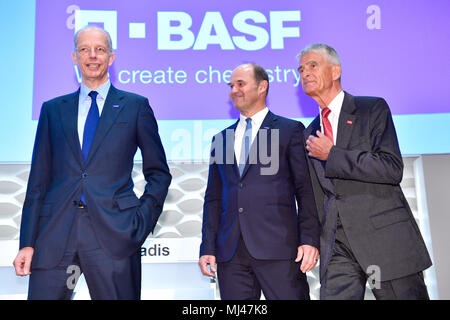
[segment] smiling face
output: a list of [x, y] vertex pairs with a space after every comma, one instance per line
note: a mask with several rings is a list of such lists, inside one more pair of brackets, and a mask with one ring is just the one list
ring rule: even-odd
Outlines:
[[328, 97], [334, 95], [336, 90], [340, 90], [340, 85], [339, 80], [341, 72], [341, 67], [338, 65], [329, 63], [325, 57], [325, 54], [320, 52], [310, 52], [301, 56], [300, 61], [300, 65], [298, 69], [300, 73], [302, 86], [305, 93], [315, 99], [319, 99], [323, 101], [328, 100]]
[[114, 53], [111, 53], [108, 44], [107, 36], [102, 30], [95, 28], [88, 28], [81, 31], [78, 35], [76, 48], [74, 53], [71, 54], [74, 61], [79, 67], [81, 71], [83, 83], [91, 89], [95, 89], [107, 81], [108, 77], [108, 67], [114, 62]]
[[253, 67], [250, 65], [241, 65], [235, 69], [232, 73], [229, 85], [231, 89], [230, 97], [236, 109], [240, 111], [244, 115], [249, 117], [265, 107], [265, 102], [267, 85], [267, 81], [263, 80], [256, 84]]

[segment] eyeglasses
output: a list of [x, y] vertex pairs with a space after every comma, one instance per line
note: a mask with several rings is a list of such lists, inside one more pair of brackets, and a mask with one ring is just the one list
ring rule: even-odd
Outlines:
[[108, 49], [102, 46], [97, 46], [99, 47], [81, 47], [77, 49], [78, 54], [84, 56], [91, 54], [91, 53], [94, 49], [95, 54], [98, 55], [104, 55], [108, 54]]

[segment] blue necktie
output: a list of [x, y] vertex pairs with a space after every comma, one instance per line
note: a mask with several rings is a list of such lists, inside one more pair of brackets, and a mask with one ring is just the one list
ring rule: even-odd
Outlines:
[[86, 120], [84, 129], [83, 138], [82, 152], [85, 163], [86, 162], [94, 137], [97, 126], [99, 119], [99, 111], [96, 99], [98, 92], [94, 91], [90, 91], [89, 95], [92, 101]]
[[[86, 163], [90, 149], [92, 144], [99, 119], [99, 111], [96, 99], [98, 92], [94, 91], [90, 91], [89, 95], [92, 101], [86, 120], [83, 135], [82, 153], [84, 161]], [[86, 204], [85, 198], [82, 192], [81, 198], [82, 202]]]
[[242, 141], [240, 157], [239, 162], [239, 168], [240, 176], [242, 176], [245, 166], [249, 153], [250, 149], [252, 134], [252, 129], [251, 118], [247, 118], [246, 120], [247, 124], [245, 130]]

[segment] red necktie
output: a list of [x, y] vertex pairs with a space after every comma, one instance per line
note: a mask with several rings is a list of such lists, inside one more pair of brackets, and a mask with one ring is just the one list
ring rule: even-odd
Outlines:
[[322, 119], [324, 131], [324, 134], [334, 143], [332, 126], [328, 118], [328, 116], [331, 112], [332, 111], [328, 108], [324, 108], [323, 110], [322, 108]]

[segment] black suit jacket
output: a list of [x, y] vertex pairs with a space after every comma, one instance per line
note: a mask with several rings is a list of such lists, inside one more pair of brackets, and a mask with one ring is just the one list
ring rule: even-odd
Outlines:
[[[213, 140], [212, 159], [210, 166], [203, 213], [202, 242], [199, 255], [214, 255], [219, 263], [232, 259], [241, 234], [251, 256], [258, 259], [291, 259], [296, 257], [298, 245], [307, 244], [319, 248], [319, 226], [306, 157], [303, 139], [304, 126], [299, 122], [277, 116], [269, 112], [264, 119], [257, 136], [251, 147], [250, 155], [241, 178], [234, 154], [234, 134], [237, 123], [217, 134]], [[269, 163], [264, 157], [267, 149], [274, 160], [278, 154], [279, 164]]]
[[[51, 268], [59, 262], [64, 252], [74, 217], [77, 213], [77, 204], [84, 193], [92, 225], [100, 244], [107, 254], [114, 258], [120, 259], [135, 253], [156, 224], [162, 209], [171, 179], [164, 152], [159, 135], [156, 121], [147, 99], [141, 96], [119, 90], [111, 86], [108, 93], [87, 161], [83, 161], [77, 127], [79, 91], [54, 99], [43, 104], [39, 120], [26, 196], [23, 208], [20, 237], [20, 248], [28, 246], [35, 248], [32, 267]], [[138, 147], [142, 151], [143, 165], [143, 173], [147, 182], [144, 193], [139, 200], [133, 190], [134, 185], [132, 179], [133, 160]]]
[[[403, 163], [390, 110], [384, 99], [375, 97], [354, 97], [346, 92], [338, 123], [337, 140], [329, 155], [328, 160], [324, 162], [314, 158], [310, 158], [313, 174], [313, 184], [322, 228], [321, 243], [321, 279], [325, 274], [329, 260], [332, 254], [335, 237], [337, 215], [339, 214], [344, 230], [356, 259], [365, 271], [372, 264], [380, 267], [382, 281], [398, 278], [424, 270], [431, 265], [430, 257], [412, 213], [400, 187], [403, 173]], [[318, 115], [305, 131], [305, 137], [315, 134], [316, 130], [320, 130], [320, 118]]]

